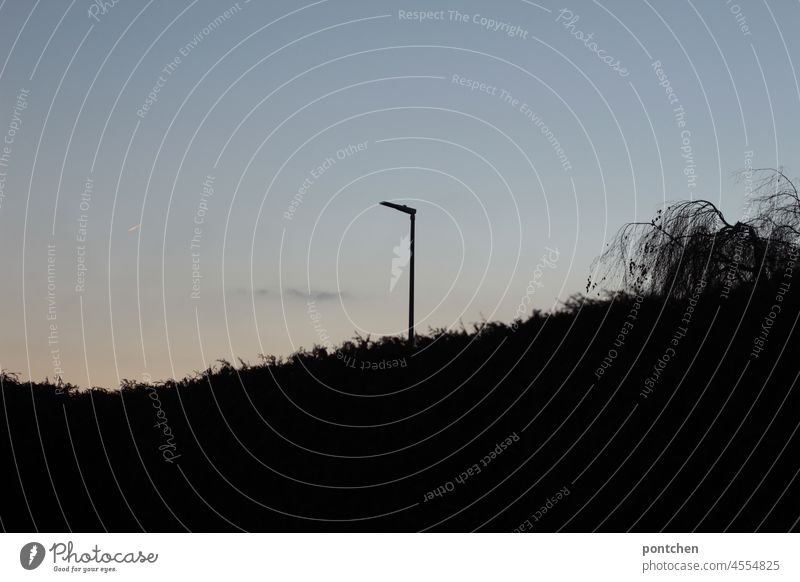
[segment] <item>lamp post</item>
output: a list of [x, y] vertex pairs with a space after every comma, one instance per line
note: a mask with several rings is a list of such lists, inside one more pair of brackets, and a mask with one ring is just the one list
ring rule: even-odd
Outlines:
[[395, 204], [390, 202], [383, 201], [379, 204], [399, 211], [408, 214], [410, 219], [410, 264], [409, 291], [409, 310], [408, 333], [408, 344], [413, 347], [414, 343], [414, 273], [415, 247], [415, 217], [417, 210], [408, 206]]

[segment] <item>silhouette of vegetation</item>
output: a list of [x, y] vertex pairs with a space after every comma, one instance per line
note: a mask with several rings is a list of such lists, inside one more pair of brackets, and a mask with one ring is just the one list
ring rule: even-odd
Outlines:
[[[797, 528], [800, 463], [798, 365], [800, 298], [792, 279], [798, 220], [797, 192], [783, 174], [770, 174], [754, 188], [752, 216], [730, 225], [714, 205], [704, 200], [674, 204], [649, 223], [625, 226], [599, 262], [608, 283], [620, 289], [572, 297], [552, 313], [537, 312], [513, 325], [488, 322], [420, 334], [413, 352], [401, 337], [356, 337], [335, 347], [313, 346], [285, 358], [263, 355], [257, 363], [221, 361], [186, 378], [150, 383], [129, 379], [113, 390], [24, 381], [10, 372], [0, 372], [0, 416], [8, 426], [0, 434], [4, 481], [0, 523], [8, 531], [310, 531], [522, 530], [563, 531], [784, 531]], [[547, 500], [566, 487], [570, 493], [549, 512], [532, 517]], [[707, 282], [701, 295], [695, 289], [703, 277]]]
[[713, 289], [730, 288], [760, 280], [769, 283], [779, 278], [787, 257], [797, 250], [800, 233], [800, 198], [793, 182], [780, 170], [759, 169], [751, 171], [757, 176], [745, 218], [731, 224], [715, 204], [706, 200], [680, 201], [658, 211], [656, 217], [649, 222], [629, 223], [622, 228], [599, 260], [598, 267], [602, 274], [599, 283], [619, 286], [630, 291], [680, 299], [689, 296], [701, 281], [709, 282]]

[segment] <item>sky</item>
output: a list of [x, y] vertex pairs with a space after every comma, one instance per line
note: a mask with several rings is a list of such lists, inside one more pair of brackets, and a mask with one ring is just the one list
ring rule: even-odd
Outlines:
[[121, 380], [183, 377], [223, 359], [257, 362], [260, 354], [284, 355], [318, 344], [332, 346], [354, 336], [403, 335], [407, 324], [408, 274], [403, 244], [409, 217], [377, 204], [384, 199], [416, 208], [416, 320], [418, 332], [485, 320], [511, 321], [536, 309], [548, 310], [584, 288], [596, 257], [624, 222], [649, 219], [669, 201], [704, 198], [713, 201], [734, 221], [746, 213], [747, 185], [736, 174], [751, 167], [781, 167], [797, 173], [800, 90], [794, 65], [800, 46], [791, 24], [800, 20], [800, 4], [784, 2], [586, 1], [417, 2], [325, 0], [315, 2], [74, 0], [70, 2], [6, 0], [0, 3], [0, 266], [0, 368], [28, 379], [60, 378], [82, 386], [117, 386]]

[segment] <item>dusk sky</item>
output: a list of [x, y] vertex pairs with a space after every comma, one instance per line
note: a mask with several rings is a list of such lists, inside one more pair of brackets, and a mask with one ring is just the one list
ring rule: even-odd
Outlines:
[[259, 353], [281, 355], [354, 336], [405, 334], [408, 275], [405, 268], [391, 291], [393, 251], [408, 232], [408, 217], [378, 205], [384, 199], [417, 208], [417, 332], [486, 320], [510, 321], [534, 307], [546, 311], [584, 288], [594, 259], [624, 222], [649, 219], [668, 201], [702, 197], [718, 203], [733, 223], [745, 212], [747, 184], [734, 175], [750, 167], [783, 167], [791, 177], [800, 169], [800, 91], [794, 64], [800, 48], [794, 25], [800, 21], [800, 4], [785, 2], [569, 2], [419, 2], [324, 0], [316, 2], [165, 2], [129, 0], [53, 2], [1, 0], [0, 16], [0, 265], [4, 282], [0, 308], [0, 368], [33, 379], [61, 377], [79, 385], [115, 386], [123, 379], [183, 377], [220, 359], [257, 361]]

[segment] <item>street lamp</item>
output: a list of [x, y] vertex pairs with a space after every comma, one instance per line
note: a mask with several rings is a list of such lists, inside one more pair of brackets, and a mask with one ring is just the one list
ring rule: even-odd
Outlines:
[[409, 345], [413, 347], [414, 343], [414, 266], [415, 244], [415, 215], [417, 210], [408, 206], [395, 204], [390, 202], [383, 201], [379, 204], [399, 211], [408, 214], [410, 219], [410, 266], [409, 289], [409, 310], [408, 339]]

